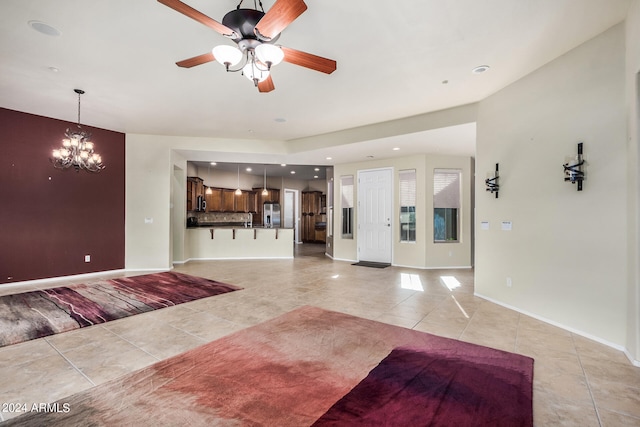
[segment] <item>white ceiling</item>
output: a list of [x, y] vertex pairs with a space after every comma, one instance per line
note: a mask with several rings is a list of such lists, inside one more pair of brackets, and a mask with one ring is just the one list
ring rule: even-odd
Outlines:
[[[189, 69], [178, 68], [174, 62], [207, 52], [215, 45], [233, 43], [214, 31], [153, 0], [1, 0], [0, 5], [0, 107], [76, 122], [77, 114], [75, 87], [87, 91], [82, 100], [82, 124], [128, 133], [193, 136], [286, 141], [359, 127], [477, 102], [623, 20], [629, 7], [629, 0], [407, 0], [401, 1], [305, 0], [309, 9], [282, 32], [278, 44], [337, 60], [338, 68], [333, 74], [327, 75], [285, 63], [275, 66], [271, 73], [277, 90], [263, 95], [238, 73], [227, 73], [216, 61]], [[386, 157], [422, 152], [475, 155], [475, 124], [471, 124], [333, 147], [344, 161], [366, 160], [365, 156]], [[225, 13], [235, 8], [238, 0], [185, 0], [189, 5], [220, 22]], [[326, 164], [324, 148], [291, 155], [289, 163]], [[59, 36], [42, 35], [27, 24], [31, 20], [43, 21], [61, 31]], [[478, 65], [490, 65], [490, 70], [479, 75], [470, 71]], [[267, 11], [275, 0], [262, 0]], [[247, 0], [242, 7], [253, 7], [254, 1]]]

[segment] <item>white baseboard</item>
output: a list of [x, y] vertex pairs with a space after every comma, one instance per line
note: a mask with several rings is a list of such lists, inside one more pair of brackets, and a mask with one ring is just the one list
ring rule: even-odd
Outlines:
[[75, 280], [90, 279], [117, 274], [125, 274], [126, 272], [132, 270], [121, 269], [116, 270], [111, 270], [98, 272], [86, 273], [74, 275], [63, 276], [48, 278], [38, 279], [2, 284], [0, 284], [1, 289], [7, 289], [13, 287], [20, 287], [38, 285], [47, 285], [53, 283]]
[[478, 293], [474, 291], [474, 295], [478, 297], [514, 311], [563, 329], [567, 331], [615, 349], [624, 353], [625, 355], [634, 366], [640, 367], [640, 361], [634, 360], [632, 355], [631, 355], [626, 347], [608, 341], [601, 338], [577, 329], [568, 326], [543, 317], [526, 311]]

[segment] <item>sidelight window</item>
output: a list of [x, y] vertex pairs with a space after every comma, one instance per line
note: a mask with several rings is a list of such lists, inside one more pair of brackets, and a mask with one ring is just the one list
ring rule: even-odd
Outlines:
[[435, 169], [434, 174], [434, 242], [459, 242], [459, 227], [460, 221], [459, 214], [461, 202], [461, 171], [454, 169]]
[[353, 192], [354, 188], [354, 177], [352, 176], [345, 176], [341, 177], [340, 187], [341, 193], [342, 224], [342, 238], [349, 239], [353, 239], [353, 216], [354, 196]]
[[400, 216], [400, 242], [416, 242], [416, 220], [415, 216], [416, 202], [416, 169], [410, 170], [402, 170], [399, 172]]

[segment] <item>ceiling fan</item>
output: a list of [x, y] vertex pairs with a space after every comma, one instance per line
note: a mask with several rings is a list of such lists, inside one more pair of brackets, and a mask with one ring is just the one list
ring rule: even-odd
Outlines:
[[[235, 10], [229, 12], [223, 17], [222, 24], [178, 0], [157, 0], [161, 3], [233, 40], [237, 46], [225, 45], [216, 46], [210, 52], [180, 61], [176, 63], [179, 67], [189, 68], [216, 60], [225, 66], [227, 71], [235, 72], [240, 71], [253, 82], [260, 92], [269, 92], [275, 89], [270, 73], [271, 67], [283, 61], [328, 74], [336, 70], [337, 65], [336, 61], [301, 51], [274, 44], [284, 29], [308, 8], [303, 0], [277, 0], [265, 14], [261, 0], [257, 0], [262, 10], [258, 10], [254, 0], [254, 9], [240, 8], [244, 0], [240, 1]], [[242, 62], [238, 69], [231, 68]]]

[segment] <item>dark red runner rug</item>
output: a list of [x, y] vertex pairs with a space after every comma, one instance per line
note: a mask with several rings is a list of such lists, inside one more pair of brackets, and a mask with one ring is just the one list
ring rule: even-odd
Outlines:
[[174, 272], [159, 273], [113, 279], [86, 284], [79, 284], [4, 296], [0, 297], [0, 347], [110, 321], [125, 317], [237, 290], [243, 288], [207, 279]]

